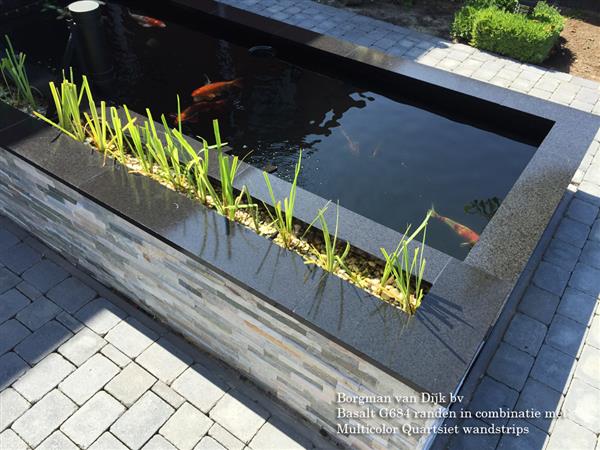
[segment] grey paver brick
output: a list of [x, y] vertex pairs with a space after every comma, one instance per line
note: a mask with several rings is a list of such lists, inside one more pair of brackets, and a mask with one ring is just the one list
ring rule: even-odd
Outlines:
[[39, 400], [54, 388], [76, 368], [61, 356], [55, 353], [51, 353], [32, 368], [27, 371], [19, 380], [14, 383], [13, 387], [30, 402], [35, 402]]
[[28, 364], [24, 361], [14, 352], [10, 352], [0, 356], [0, 390], [1, 390], [10, 385], [29, 369]]
[[600, 219], [595, 221], [593, 226], [589, 235], [589, 239], [595, 241], [600, 242]]
[[[497, 434], [477, 434], [479, 435], [472, 434], [460, 433], [452, 437], [447, 450], [495, 450], [497, 446], [500, 436]], [[481, 420], [473, 419], [467, 419], [460, 425], [466, 427], [472, 427], [482, 428], [489, 427], [489, 425]]]
[[157, 433], [147, 442], [141, 450], [179, 450], [175, 447], [163, 437]]
[[109, 342], [129, 357], [134, 358], [140, 354], [154, 342], [159, 337], [156, 333], [143, 325], [137, 320], [130, 317], [119, 323], [109, 331], [105, 338]]
[[25, 339], [26, 337], [30, 335], [30, 331], [19, 322], [17, 320], [11, 319], [0, 325], [0, 355], [10, 350]]
[[565, 416], [575, 422], [596, 434], [600, 433], [600, 390], [577, 378], [574, 378], [565, 398], [563, 409]]
[[581, 253], [581, 249], [560, 239], [552, 239], [544, 255], [544, 260], [554, 265], [570, 271], [574, 268]]
[[569, 287], [565, 292], [558, 307], [557, 312], [562, 315], [583, 324], [587, 326], [592, 320], [597, 301], [594, 297], [577, 290]]
[[105, 389], [125, 405], [129, 407], [143, 395], [155, 382], [156, 378], [134, 362], [127, 366], [106, 385]]
[[518, 307], [519, 311], [547, 325], [551, 322], [560, 300], [560, 297], [556, 295], [532, 285], [530, 285], [527, 289]]
[[545, 443], [547, 438], [547, 434], [533, 426], [525, 420], [513, 420], [508, 423], [509, 426], [519, 427], [521, 429], [527, 429], [527, 433], [522, 434], [518, 436], [515, 434], [506, 434], [501, 437], [497, 450], [504, 450], [543, 449]]
[[8, 388], [0, 392], [0, 407], [1, 411], [0, 416], [0, 433], [6, 428], [9, 427], [11, 423], [24, 413], [30, 406], [30, 403], [15, 390], [10, 388]]
[[58, 352], [60, 353], [74, 364], [78, 366], [82, 364], [90, 358], [94, 354], [100, 350], [106, 343], [106, 341], [88, 328], [85, 328], [77, 333], [60, 347], [58, 348]]
[[185, 399], [176, 392], [170, 387], [166, 385], [166, 384], [159, 380], [152, 387], [152, 391], [154, 392], [173, 407], [178, 408], [184, 403]]
[[561, 221], [556, 231], [555, 236], [577, 247], [582, 248], [586, 241], [590, 230], [589, 226], [581, 222], [565, 217]]
[[0, 228], [0, 250], [5, 250], [10, 248], [14, 246], [20, 242], [20, 238], [11, 232], [4, 228]]
[[47, 297], [67, 312], [74, 313], [97, 296], [96, 292], [77, 278], [69, 277], [58, 284], [48, 291]]
[[78, 450], [79, 448], [60, 431], [55, 431], [38, 446], [35, 450]]
[[39, 290], [29, 283], [25, 281], [23, 281], [15, 286], [17, 289], [31, 300], [35, 300], [43, 295]]
[[197, 364], [185, 370], [174, 382], [171, 387], [204, 413], [207, 413], [225, 394], [229, 388], [226, 383], [212, 372], [201, 365]]
[[189, 403], [184, 403], [169, 419], [158, 432], [172, 443], [180, 450], [191, 450], [207, 432], [214, 422]]
[[76, 333], [83, 329], [84, 325], [67, 312], [63, 311], [56, 316], [56, 320], [71, 331], [71, 332]]
[[17, 314], [16, 318], [31, 330], [34, 331], [38, 329], [46, 323], [53, 319], [58, 314], [62, 311], [57, 305], [43, 297], [41, 297], [32, 302], [32, 303]]
[[0, 434], [0, 449], [21, 450], [29, 450], [29, 448], [25, 442], [11, 429], [8, 429], [1, 433]]
[[215, 422], [208, 432], [208, 435], [213, 438], [228, 450], [243, 450], [245, 444], [238, 439], [232, 434], [220, 425]]
[[599, 210], [598, 206], [592, 204], [581, 200], [575, 197], [571, 202], [568, 209], [566, 213], [568, 217], [583, 223], [587, 225], [592, 226], [597, 217]]
[[263, 425], [251, 441], [249, 446], [254, 449], [284, 448], [290, 450], [300, 450], [312, 447], [312, 443], [304, 436], [297, 432], [291, 424], [276, 418], [272, 418]]
[[16, 289], [12, 289], [0, 295], [0, 323], [1, 323], [11, 318], [30, 303], [30, 300], [19, 291]]
[[165, 338], [161, 338], [160, 340], [154, 343], [136, 358], [136, 362], [146, 369], [163, 382], [170, 384], [193, 362], [192, 358], [184, 353]]
[[64, 380], [59, 386], [60, 389], [80, 406], [84, 404], [89, 399], [119, 372], [119, 368], [112, 362], [102, 355], [96, 354], [88, 360]]
[[552, 419], [543, 417], [545, 412], [557, 412], [561, 407], [563, 398], [561, 393], [542, 383], [529, 377], [519, 397], [515, 410], [524, 411], [533, 409], [542, 413], [542, 417], [527, 419], [533, 424], [540, 429], [548, 432], [551, 425]]
[[97, 298], [86, 305], [77, 312], [75, 317], [96, 333], [103, 336], [112, 328], [122, 320], [126, 318], [127, 314], [116, 305], [104, 298]]
[[561, 450], [570, 449], [593, 450], [595, 445], [596, 437], [592, 432], [572, 421], [566, 418], [562, 417], [556, 421], [556, 424], [547, 444], [546, 450]]
[[546, 342], [556, 348], [572, 356], [577, 356], [579, 350], [583, 345], [583, 341], [586, 330], [585, 325], [558, 314], [557, 314], [550, 326], [546, 338]]
[[76, 405], [68, 398], [58, 390], [53, 390], [42, 399], [34, 405], [18, 419], [13, 423], [12, 428], [31, 446], [36, 446], [39, 444], [66, 420], [76, 409]]
[[60, 428], [71, 440], [83, 448], [87, 448], [100, 437], [103, 432], [125, 411], [125, 407], [115, 399], [103, 391], [100, 391], [89, 400], [63, 424]]
[[129, 450], [127, 447], [110, 433], [106, 432], [95, 441], [89, 448], [89, 450]]
[[501, 343], [491, 361], [487, 370], [488, 375], [516, 390], [520, 391], [524, 386], [531, 368], [534, 362], [534, 358], [530, 355], [521, 351], [509, 344], [505, 343]]
[[565, 392], [569, 381], [573, 371], [573, 367], [575, 363], [575, 358], [560, 351], [551, 346], [544, 344], [540, 350], [531, 372], [531, 377], [541, 382], [546, 384], [556, 390], [563, 393]]
[[238, 391], [231, 391], [221, 398], [210, 412], [210, 418], [217, 422], [243, 442], [249, 443], [258, 430], [261, 428], [269, 417], [268, 411]]
[[534, 284], [541, 288], [560, 296], [563, 292], [568, 282], [570, 274], [569, 271], [548, 262], [542, 261], [538, 266], [533, 278]]
[[23, 242], [13, 247], [0, 251], [0, 262], [10, 269], [12, 271], [18, 274], [22, 273], [41, 260], [42, 256], [39, 252]]
[[63, 280], [69, 275], [64, 269], [48, 259], [44, 259], [23, 273], [22, 278], [31, 284], [42, 293], [44, 293]]
[[36, 363], [52, 352], [73, 335], [71, 332], [55, 320], [48, 322], [31, 334], [18, 345], [15, 347], [15, 351], [25, 360], [31, 364]]
[[595, 347], [596, 348], [600, 349], [600, 315], [595, 315], [593, 319], [586, 339], [586, 343]]
[[224, 447], [217, 441], [211, 437], [210, 436], [206, 436], [200, 441], [196, 447], [194, 447], [194, 450], [230, 450], [225, 447]]
[[150, 438], [168, 419], [174, 411], [174, 409], [152, 392], [148, 391], [129, 409], [117, 420], [110, 430], [115, 436], [132, 449], [140, 449]]
[[600, 269], [600, 242], [592, 241], [587, 241], [582, 251], [580, 261], [584, 263], [597, 269]]
[[599, 293], [598, 291], [597, 280], [600, 279], [600, 270], [594, 268], [585, 264], [578, 263], [569, 281], [569, 285], [593, 296], [598, 297]]
[[127, 366], [132, 360], [111, 344], [108, 344], [101, 348], [101, 353], [121, 368]]
[[[469, 410], [474, 412], [479, 411], [488, 411], [495, 410], [499, 408], [509, 409], [513, 409], [517, 401], [518, 396], [518, 392], [499, 382], [485, 375], [475, 391], [472, 399], [469, 405]], [[507, 419], [487, 419], [486, 417], [485, 421], [493, 425], [503, 425]]]
[[575, 378], [580, 379], [599, 390], [600, 388], [600, 349], [598, 349], [589, 345], [586, 345], [583, 350], [575, 371]]
[[6, 292], [14, 287], [20, 283], [21, 279], [16, 275], [6, 268], [2, 267], [0, 270], [0, 293]]
[[535, 356], [540, 348], [546, 335], [547, 327], [542, 323], [528, 316], [517, 313], [513, 318], [504, 336], [504, 340], [518, 349]]

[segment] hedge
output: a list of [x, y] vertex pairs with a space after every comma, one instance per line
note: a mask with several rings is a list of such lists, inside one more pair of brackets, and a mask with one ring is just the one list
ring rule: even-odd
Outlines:
[[496, 4], [480, 8], [475, 5], [489, 4], [490, 0], [469, 0], [466, 5], [457, 12], [452, 28], [452, 34], [455, 38], [467, 41], [470, 45], [528, 62], [539, 63], [546, 59], [557, 42], [561, 31], [564, 27], [564, 19], [557, 9], [544, 2], [539, 2], [529, 16], [501, 9], [499, 5], [508, 5], [508, 2], [495, 0]]

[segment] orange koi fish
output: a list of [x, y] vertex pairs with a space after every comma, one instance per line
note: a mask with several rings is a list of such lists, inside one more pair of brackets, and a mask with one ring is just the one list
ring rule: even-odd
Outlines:
[[179, 117], [175, 114], [172, 115], [173, 120], [175, 125], [177, 125], [181, 122], [182, 123], [197, 123], [199, 120], [199, 114], [206, 112], [215, 112], [223, 109], [227, 103], [224, 99], [212, 102], [197, 102], [184, 109], [179, 115]]
[[158, 19], [152, 17], [141, 15], [135, 14], [129, 11], [129, 15], [141, 26], [145, 28], [165, 28], [166, 24], [162, 21]]
[[455, 233], [465, 240], [464, 245], [469, 245], [474, 246], [478, 241], [480, 237], [476, 232], [468, 227], [457, 222], [447, 217], [441, 215], [437, 213], [433, 207], [431, 209], [431, 217], [436, 218], [447, 225], [454, 230]]
[[241, 88], [241, 78], [229, 81], [222, 81], [211, 83], [210, 80], [203, 86], [194, 90], [191, 95], [196, 103], [203, 100], [213, 100], [221, 96], [225, 93], [229, 91], [234, 88]]
[[340, 128], [342, 134], [346, 140], [348, 144], [348, 147], [350, 151], [353, 155], [358, 156], [360, 153], [360, 144], [352, 140], [350, 137], [343, 128]]

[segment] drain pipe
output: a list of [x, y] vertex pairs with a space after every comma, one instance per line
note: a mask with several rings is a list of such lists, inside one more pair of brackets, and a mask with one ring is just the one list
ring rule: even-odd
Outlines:
[[92, 82], [100, 87], [106, 87], [114, 80], [114, 72], [112, 63], [109, 54], [105, 35], [102, 28], [100, 9], [100, 3], [92, 0], [81, 0], [68, 5], [68, 9], [73, 19], [72, 30], [74, 41], [78, 56]]

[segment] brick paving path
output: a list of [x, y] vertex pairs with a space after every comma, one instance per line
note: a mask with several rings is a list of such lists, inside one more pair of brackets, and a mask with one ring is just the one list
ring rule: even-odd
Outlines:
[[84, 448], [95, 450], [145, 449], [162, 450], [180, 449], [211, 450], [334, 448], [330, 442], [233, 371], [190, 345], [135, 307], [71, 266], [35, 239], [0, 215], [0, 449], [66, 450]]

